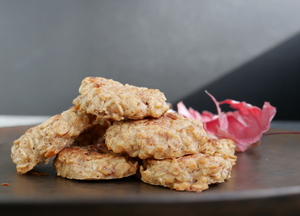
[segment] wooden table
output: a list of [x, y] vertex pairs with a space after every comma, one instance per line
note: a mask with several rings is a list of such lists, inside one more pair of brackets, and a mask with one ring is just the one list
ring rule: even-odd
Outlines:
[[[10, 157], [10, 149], [14, 140], [27, 130], [30, 126], [0, 128], [0, 183], [9, 183], [9, 186], [0, 186], [0, 209], [1, 215], [81, 215], [164, 215], [180, 216], [207, 215], [286, 215], [300, 215], [300, 135], [280, 135], [264, 136], [260, 146], [251, 149], [244, 153], [237, 153], [238, 159], [232, 173], [232, 177], [227, 181], [221, 184], [211, 185], [209, 189], [201, 193], [187, 192], [180, 192], [166, 188], [145, 184], [135, 177], [108, 181], [79, 181], [69, 180], [57, 177], [51, 161], [46, 165], [38, 166], [30, 173], [23, 175], [17, 174], [13, 163]], [[35, 175], [40, 172], [46, 175]]]

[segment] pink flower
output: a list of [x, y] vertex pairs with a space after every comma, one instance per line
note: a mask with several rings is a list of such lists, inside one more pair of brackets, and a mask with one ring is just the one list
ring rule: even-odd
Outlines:
[[[271, 106], [269, 102], [265, 102], [262, 109], [252, 105], [245, 102], [241, 102], [229, 99], [219, 102], [210, 94], [207, 91], [206, 93], [210, 96], [214, 102], [216, 106], [218, 114], [215, 115], [207, 111], [203, 111], [202, 114], [191, 108], [187, 109], [182, 101], [177, 104], [178, 112], [188, 118], [194, 119], [198, 119], [204, 123], [204, 127], [207, 133], [214, 135], [219, 138], [225, 138], [232, 139], [236, 144], [237, 150], [243, 152], [247, 150], [251, 145], [259, 141], [264, 132], [268, 131], [271, 121], [276, 113], [276, 107]], [[237, 109], [235, 111], [226, 113], [222, 112], [220, 106], [223, 104], [229, 104], [231, 108]]]

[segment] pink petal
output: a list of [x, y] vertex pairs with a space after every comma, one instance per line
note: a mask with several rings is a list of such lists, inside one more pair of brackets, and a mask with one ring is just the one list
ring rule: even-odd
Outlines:
[[199, 112], [199, 115], [202, 116], [198, 119], [200, 120], [201, 118], [202, 122], [206, 123], [204, 122], [209, 122], [219, 118], [219, 116], [217, 115], [212, 114], [212, 113], [207, 111], [203, 111], [201, 115]]
[[[211, 98], [215, 104], [217, 109], [218, 115], [215, 115], [207, 111], [203, 111], [202, 114], [191, 108], [187, 109], [182, 102], [177, 104], [178, 109], [178, 113], [179, 113], [187, 117], [187, 118], [198, 119], [204, 123], [204, 127], [207, 132], [220, 138], [226, 138], [234, 140], [239, 151], [244, 151], [248, 149], [253, 143], [257, 143], [260, 139], [263, 133], [269, 129], [271, 120], [272, 120], [276, 113], [276, 107], [271, 106], [269, 102], [265, 102], [262, 109], [252, 105], [245, 102], [241, 102], [229, 99], [219, 102], [209, 93], [206, 90], [206, 92]], [[219, 106], [223, 104], [229, 104], [231, 108], [237, 109], [235, 111], [231, 112], [224, 113]]]
[[177, 105], [177, 112], [182, 115], [188, 118], [193, 119], [197, 119], [201, 121], [202, 122], [210, 121], [215, 115], [212, 114], [212, 113], [205, 111], [204, 111], [202, 115], [197, 111], [191, 108], [187, 109], [183, 102], [179, 102]]
[[269, 129], [271, 120], [272, 120], [276, 113], [276, 108], [272, 106], [267, 102], [264, 103], [262, 110], [255, 106], [253, 106], [244, 102], [239, 102], [232, 100], [225, 100], [219, 104], [230, 104], [230, 107], [237, 109], [237, 111], [227, 113], [227, 117], [229, 124], [228, 130], [226, 132], [235, 137], [234, 139], [240, 151], [244, 151], [252, 144], [260, 140], [261, 136], [265, 132]]
[[[211, 98], [215, 104], [217, 109], [219, 121], [219, 129], [226, 131], [228, 128], [228, 123], [226, 115], [222, 112], [220, 106], [219, 107], [219, 102], [207, 91], [205, 91]], [[218, 128], [215, 129], [218, 130]]]
[[178, 112], [179, 113], [184, 116], [191, 119], [194, 119], [194, 115], [191, 114], [186, 107], [183, 102], [180, 102], [177, 104], [177, 108]]

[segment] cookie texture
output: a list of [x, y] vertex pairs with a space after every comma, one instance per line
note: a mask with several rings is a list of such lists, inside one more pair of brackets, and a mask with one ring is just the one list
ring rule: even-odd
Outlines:
[[78, 180], [99, 180], [118, 179], [134, 175], [139, 178], [145, 183], [169, 188], [180, 191], [189, 191], [200, 192], [207, 189], [210, 184], [221, 183], [230, 178], [232, 169], [236, 162], [235, 149], [235, 142], [229, 139], [221, 139], [207, 134], [201, 121], [187, 118], [171, 109], [163, 93], [156, 89], [150, 89], [121, 83], [113, 80], [100, 77], [86, 77], [81, 83], [79, 90], [80, 95], [73, 100], [74, 106], [58, 115], [53, 116], [44, 122], [27, 130], [22, 136], [15, 140], [11, 149], [11, 156], [18, 173], [24, 174], [31, 170], [37, 165], [47, 163], [50, 158], [56, 156], [53, 162], [53, 166], [58, 176], [69, 179]]
[[77, 136], [90, 126], [93, 121], [95, 120], [95, 116], [85, 113], [80, 110], [75, 105], [69, 109], [65, 111], [60, 114], [53, 116], [41, 124], [33, 127], [26, 131], [21, 137], [14, 141], [14, 143], [11, 149], [11, 156], [13, 161], [16, 165], [17, 172], [23, 174], [31, 170], [34, 166], [38, 164], [42, 164], [48, 161], [48, 159], [54, 156], [61, 150], [66, 146], [74, 141]]
[[70, 179], [83, 180], [96, 180], [113, 179], [117, 179], [130, 176], [136, 174], [138, 167], [138, 162], [130, 157], [116, 154], [111, 151], [107, 149], [104, 143], [99, 143], [101, 144], [96, 144], [84, 146], [72, 146], [64, 148], [61, 152], [59, 152], [54, 161], [54, 167], [56, 171], [58, 176]]
[[153, 159], [149, 159], [143, 160], [143, 166], [140, 167], [141, 179], [144, 182], [153, 185], [157, 185], [166, 187], [180, 191], [189, 191], [200, 192], [207, 189], [210, 184], [221, 183], [230, 178], [232, 169], [236, 161], [236, 156], [232, 152], [231, 147], [227, 148], [228, 147], [225, 143], [229, 140], [222, 140], [220, 146], [223, 145], [224, 148], [217, 151], [212, 155], [199, 153], [197, 154], [189, 155], [176, 158], [159, 160]]
[[235, 155], [235, 149], [236, 147], [234, 141], [230, 139], [209, 139], [207, 142], [207, 144], [201, 146], [199, 153], [200, 153], [213, 156], [219, 156], [226, 160], [227, 160], [233, 165], [235, 165], [237, 157]]
[[112, 126], [107, 129], [105, 136], [106, 143], [108, 148], [109, 149], [116, 153], [125, 153], [132, 157], [137, 157], [141, 159], [151, 158], [160, 159], [170, 158], [183, 156], [187, 154], [197, 154], [201, 148], [207, 148], [205, 147], [200, 147], [207, 144], [208, 138], [207, 134], [203, 128], [202, 122], [186, 118], [179, 114], [175, 113], [167, 113], [159, 118], [151, 118], [139, 120], [127, 120], [114, 122]]
[[80, 95], [72, 101], [74, 104], [79, 106], [81, 110], [95, 115], [102, 118], [117, 120], [130, 119], [141, 119], [145, 117], [159, 117], [169, 109], [169, 105], [166, 103], [166, 99], [163, 93], [156, 89], [150, 89], [143, 87], [138, 87], [126, 84], [124, 85], [119, 82], [113, 80], [100, 77], [88, 77], [83, 80], [79, 89]]
[[71, 145], [84, 146], [91, 145], [99, 143], [104, 143], [104, 136], [106, 132], [107, 128], [108, 128], [112, 125], [112, 121], [110, 121], [106, 119], [97, 119], [77, 137], [76, 138]]

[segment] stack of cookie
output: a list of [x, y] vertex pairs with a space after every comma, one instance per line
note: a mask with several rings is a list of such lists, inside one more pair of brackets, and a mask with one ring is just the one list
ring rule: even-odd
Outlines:
[[232, 168], [236, 160], [234, 153], [235, 144], [229, 139], [210, 139], [203, 128], [203, 124], [199, 121], [186, 118], [174, 112], [169, 112], [169, 106], [163, 93], [158, 90], [133, 86], [128, 84], [124, 85], [118, 82], [99, 77], [88, 77], [83, 80], [79, 89], [80, 95], [73, 100], [74, 106], [60, 114], [54, 116], [43, 123], [32, 128], [14, 142], [12, 149], [12, 158], [17, 168], [17, 172], [23, 174], [33, 169], [35, 165], [47, 162], [50, 158], [56, 155], [54, 166], [58, 176], [70, 179], [85, 180], [116, 179], [138, 174], [142, 181], [149, 184], [163, 186], [178, 190], [193, 191], [200, 192], [208, 188], [209, 184], [223, 182], [230, 177]]

